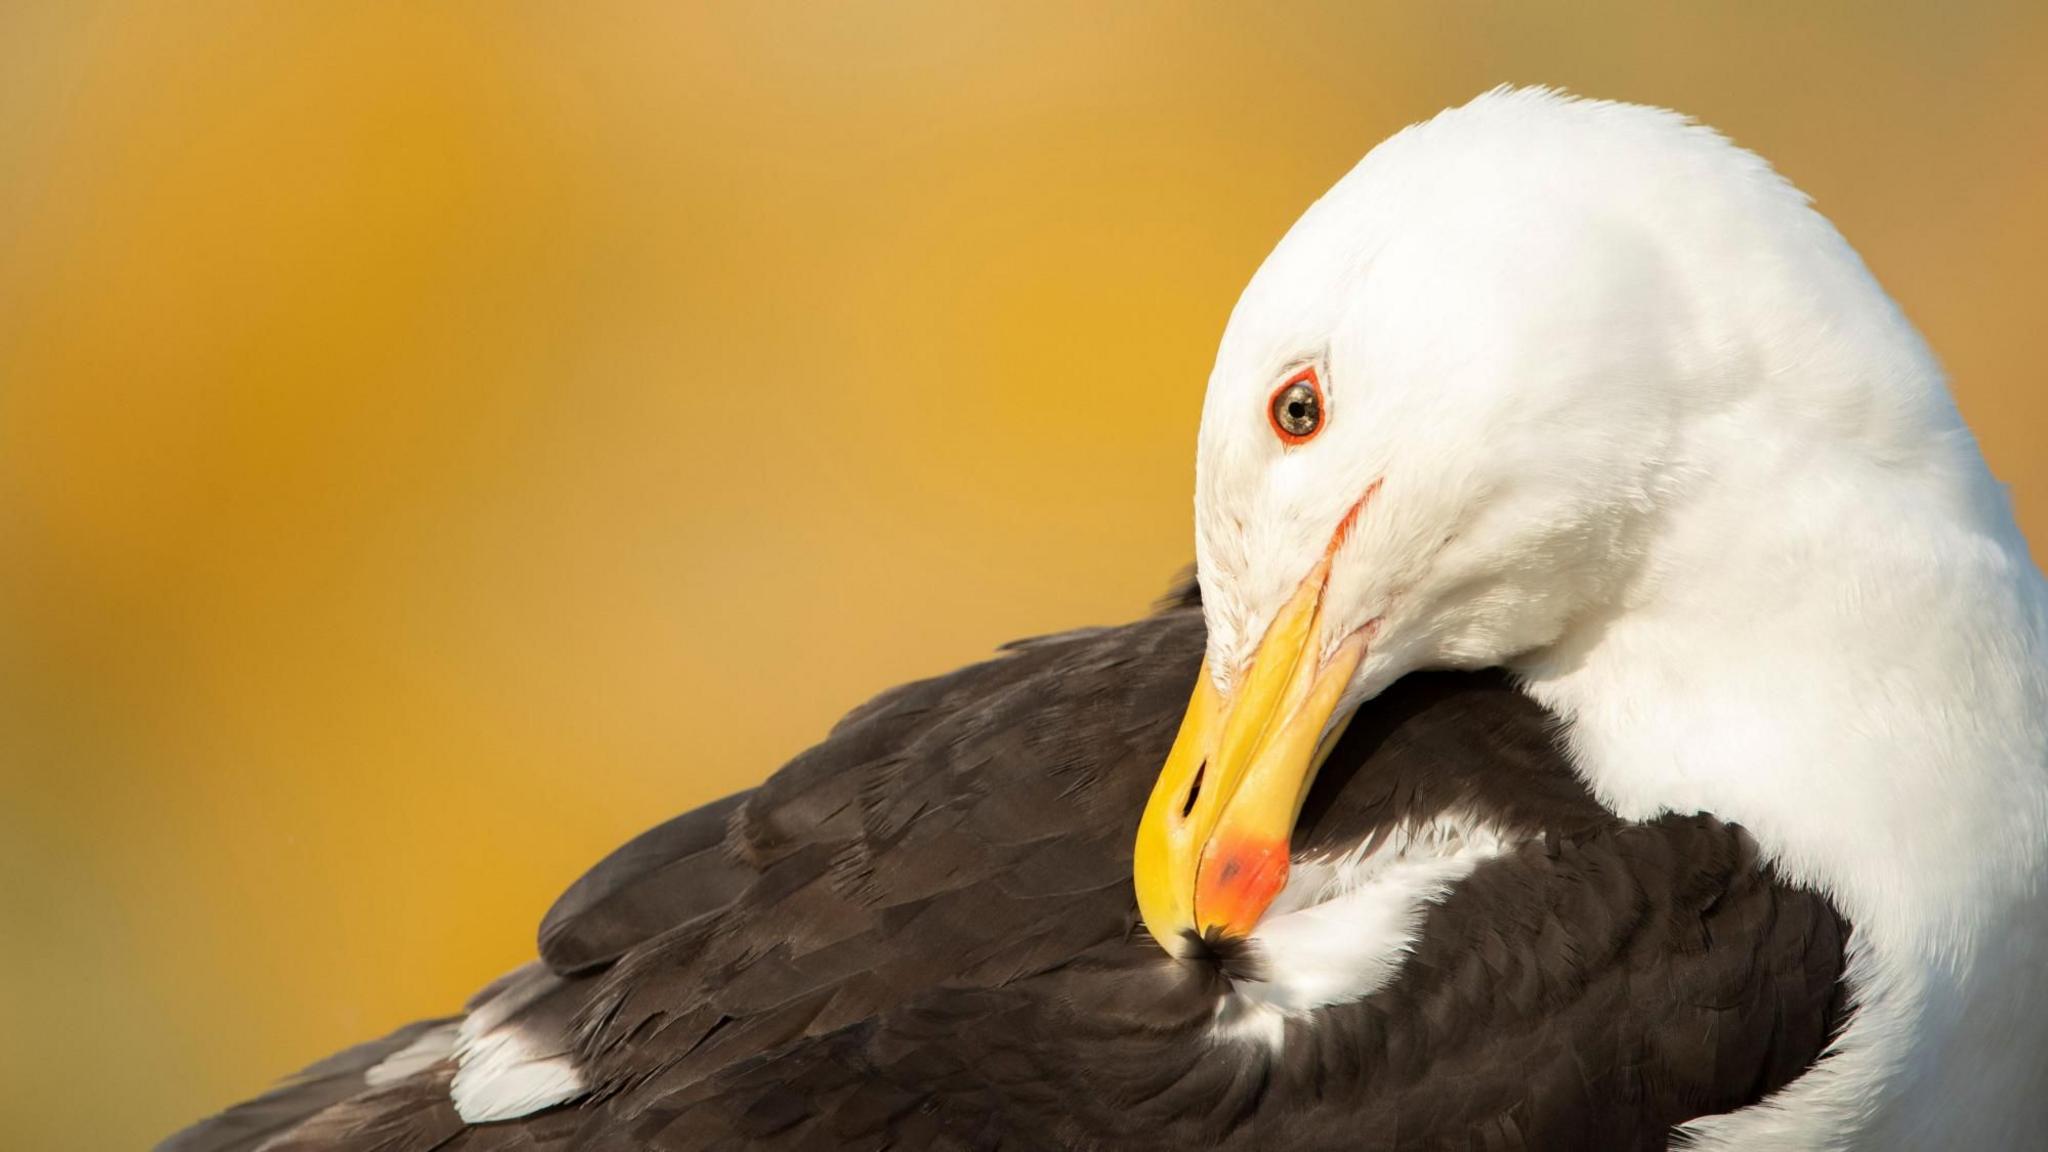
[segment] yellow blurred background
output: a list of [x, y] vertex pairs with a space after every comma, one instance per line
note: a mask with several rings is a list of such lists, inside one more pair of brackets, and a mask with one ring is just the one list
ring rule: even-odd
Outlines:
[[2048, 20], [2041, 5], [1518, 6], [888, 5], [65, 3], [0, 5], [0, 1133], [20, 1150], [136, 1148], [344, 1044], [455, 1006], [477, 985], [529, 957], [539, 914], [579, 871], [642, 826], [761, 778], [874, 690], [979, 657], [1008, 637], [1131, 617], [1189, 556], [1192, 437], [1208, 361], [1237, 290], [1293, 217], [1383, 134], [1504, 80], [1681, 107], [1761, 151], [1819, 200], [1931, 339], [2031, 532], [2048, 529], [2041, 328], [2048, 297]]

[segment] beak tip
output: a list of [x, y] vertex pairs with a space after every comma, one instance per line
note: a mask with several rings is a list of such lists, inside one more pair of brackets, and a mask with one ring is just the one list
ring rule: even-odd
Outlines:
[[1203, 934], [1217, 932], [1228, 937], [1247, 937], [1284, 886], [1290, 869], [1288, 840], [1260, 839], [1235, 839], [1213, 843], [1203, 859], [1198, 872], [1195, 903], [1197, 931]]

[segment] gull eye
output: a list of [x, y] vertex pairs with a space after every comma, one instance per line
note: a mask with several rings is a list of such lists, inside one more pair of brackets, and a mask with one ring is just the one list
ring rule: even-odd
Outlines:
[[1320, 429], [1324, 416], [1323, 398], [1314, 369], [1305, 369], [1285, 382], [1272, 396], [1269, 407], [1269, 417], [1276, 433], [1288, 444], [1297, 444], [1312, 438]]

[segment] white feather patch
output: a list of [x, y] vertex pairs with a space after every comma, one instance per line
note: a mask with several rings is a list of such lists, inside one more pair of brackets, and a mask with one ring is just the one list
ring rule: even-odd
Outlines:
[[515, 1119], [572, 1100], [586, 1091], [580, 1075], [568, 1054], [544, 1052], [533, 1047], [516, 1029], [486, 1036], [474, 1047], [464, 1049], [462, 1062], [450, 1089], [457, 1113], [469, 1124]]
[[1419, 932], [1428, 907], [1443, 900], [1457, 883], [1482, 863], [1511, 851], [1526, 840], [1463, 813], [1446, 813], [1427, 821], [1405, 823], [1339, 856], [1295, 863], [1286, 886], [1250, 938], [1268, 978], [1237, 981], [1217, 1012], [1219, 1037], [1253, 1040], [1277, 1047], [1284, 1037], [1285, 1020], [1323, 1007], [1362, 999], [1392, 982]]
[[460, 1022], [455, 1045], [459, 1066], [450, 1090], [457, 1113], [469, 1124], [516, 1119], [574, 1099], [587, 1090], [564, 1038], [543, 1036], [515, 1021], [518, 1013], [560, 982], [536, 966], [512, 980], [500, 994], [477, 1006]]

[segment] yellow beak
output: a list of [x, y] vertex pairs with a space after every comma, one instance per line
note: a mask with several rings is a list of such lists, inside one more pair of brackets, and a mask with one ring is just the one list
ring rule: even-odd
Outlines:
[[1330, 743], [1319, 738], [1366, 650], [1367, 632], [1354, 633], [1325, 659], [1318, 659], [1320, 607], [1330, 565], [1327, 557], [1314, 568], [1270, 626], [1244, 673], [1227, 692], [1217, 690], [1205, 661], [1181, 727], [1140, 822], [1134, 857], [1134, 881], [1140, 912], [1150, 933], [1171, 953], [1182, 954], [1189, 936], [1246, 936], [1285, 884], [1289, 866], [1289, 839], [1306, 795]]

